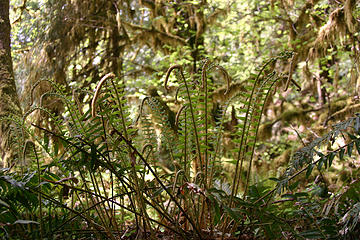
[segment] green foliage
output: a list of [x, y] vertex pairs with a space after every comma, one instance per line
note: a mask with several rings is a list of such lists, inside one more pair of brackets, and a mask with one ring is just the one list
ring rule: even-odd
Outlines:
[[[294, 153], [291, 164], [282, 177], [269, 179], [276, 182], [276, 186], [270, 181], [251, 181], [258, 131], [265, 104], [276, 82], [287, 77], [273, 70], [272, 66], [278, 61], [283, 61], [292, 57], [292, 53], [285, 52], [266, 62], [253, 79], [247, 92], [241, 92], [228, 100], [222, 108], [218, 122], [212, 120], [210, 92], [213, 88], [209, 77], [215, 69], [222, 73], [229, 89], [230, 79], [225, 69], [209, 60], [204, 61], [202, 71], [197, 75], [200, 79], [199, 84], [190, 83], [191, 76], [187, 76], [180, 65], [170, 67], [165, 78], [164, 89], [168, 88], [169, 75], [174, 72], [179, 85], [178, 98], [183, 104], [175, 119], [164, 102], [158, 97], [146, 97], [141, 105], [139, 120], [133, 121], [130, 117], [129, 106], [124, 97], [123, 86], [115, 83], [115, 74], [107, 74], [98, 83], [90, 108], [83, 112], [72, 97], [66, 96], [62, 88], [50, 81], [53, 90], [42, 95], [60, 100], [65, 104], [64, 118], [58, 117], [40, 105], [29, 110], [22, 119], [13, 119], [27, 140], [22, 148], [23, 156], [28, 164], [20, 169], [22, 173], [9, 173], [6, 169], [1, 172], [1, 207], [2, 237], [70, 238], [76, 236], [104, 239], [115, 239], [133, 229], [128, 237], [138, 236], [155, 239], [163, 232], [183, 238], [210, 238], [216, 236], [231, 236], [276, 239], [280, 231], [284, 237], [305, 238], [350, 238], [357, 234], [359, 208], [358, 203], [358, 182], [351, 184], [347, 190], [337, 195], [328, 192], [328, 187], [321, 174], [302, 191], [299, 182], [291, 183], [294, 178], [304, 173], [306, 178], [311, 178], [316, 170], [320, 172], [333, 166], [338, 159], [350, 158], [359, 148], [360, 115], [335, 125], [333, 130]], [[224, 177], [222, 141], [225, 133], [226, 112], [231, 103], [235, 105], [236, 124], [232, 140], [236, 147], [231, 164], [234, 170], [230, 175], [231, 181]], [[51, 128], [44, 127], [28, 120], [34, 112], [47, 113]], [[323, 153], [322, 145], [334, 145], [339, 137], [346, 139], [346, 144]]]
[[[360, 108], [357, 96], [349, 96], [350, 92], [359, 93], [358, 55], [359, 3], [355, 1], [218, 1], [57, 1], [13, 0], [13, 22], [13, 52], [17, 79], [22, 91], [25, 113], [23, 118], [11, 116], [2, 117], [0, 121], [14, 121], [12, 128], [15, 157], [1, 173], [0, 221], [1, 237], [9, 238], [70, 239], [78, 238], [113, 239], [123, 238], [156, 239], [166, 235], [182, 238], [297, 239], [356, 239], [359, 235], [359, 172], [354, 158], [360, 151], [359, 116], [353, 114]], [[177, 87], [175, 99], [141, 95], [148, 86], [159, 86], [165, 79], [166, 94], [171, 95]], [[293, 133], [300, 139], [309, 132], [316, 136], [316, 140], [301, 139], [305, 147], [299, 149]], [[290, 83], [302, 85], [302, 91], [285, 91]], [[222, 66], [208, 60], [198, 63], [204, 57], [218, 56]], [[280, 174], [291, 154], [293, 159], [284, 174]], [[337, 123], [332, 130], [321, 137], [329, 123]], [[139, 95], [143, 100], [139, 113], [135, 111]], [[283, 153], [288, 153], [280, 163], [273, 158]], [[170, 61], [180, 64], [172, 67], [165, 73]], [[109, 74], [100, 80], [99, 75], [112, 71], [116, 76]], [[264, 61], [284, 49], [288, 50], [278, 56]], [[266, 145], [258, 144], [263, 139], [272, 139]], [[266, 179], [275, 170], [278, 177]], [[264, 145], [269, 154], [262, 154]], [[259, 126], [265, 116], [266, 124]]]
[[[135, 123], [131, 121], [127, 103], [124, 99], [123, 86], [114, 83], [114, 74], [108, 74], [103, 77], [97, 86], [90, 109], [82, 114], [75, 102], [72, 98], [65, 95], [62, 89], [52, 82], [53, 90], [45, 95], [63, 101], [65, 106], [64, 118], [57, 117], [41, 106], [32, 108], [18, 124], [32, 141], [24, 146], [24, 155], [31, 160], [36, 161], [37, 186], [23, 188], [23, 192], [32, 195], [38, 211], [33, 216], [53, 217], [49, 210], [50, 206], [57, 210], [55, 216], [61, 216], [58, 223], [51, 228], [41, 221], [37, 232], [42, 238], [57, 235], [70, 236], [75, 227], [60, 231], [62, 227], [76, 220], [81, 225], [81, 218], [93, 232], [87, 234], [114, 239], [129, 226], [125, 225], [129, 219], [133, 219], [138, 234], [155, 238], [160, 228], [185, 238], [191, 234], [199, 237], [211, 236], [204, 229], [231, 234], [249, 228], [247, 224], [242, 224], [244, 218], [250, 220], [250, 229], [255, 225], [268, 221], [263, 214], [263, 210], [256, 200], [263, 196], [267, 187], [250, 186], [251, 163], [255, 149], [257, 132], [265, 102], [274, 84], [281, 76], [267, 70], [269, 64], [291, 57], [291, 53], [284, 53], [266, 63], [259, 71], [248, 93], [244, 92], [225, 103], [219, 123], [213, 124], [211, 118], [211, 105], [209, 91], [213, 89], [207, 75], [216, 68], [223, 75], [229, 89], [230, 79], [225, 69], [209, 60], [205, 61], [200, 74], [201, 86], [189, 84], [180, 65], [170, 66], [165, 81], [166, 89], [171, 71], [176, 71], [175, 75], [180, 85], [179, 100], [183, 102], [183, 106], [174, 120], [162, 101], [156, 97], [147, 97], [141, 106], [142, 110], [148, 104], [150, 113], [140, 112], [140, 131], [136, 129]], [[221, 162], [223, 152], [221, 144], [226, 116], [226, 111], [230, 103], [244, 104], [239, 109], [238, 123], [233, 142], [238, 145], [237, 157], [234, 161], [236, 168], [233, 182], [221, 181], [222, 169]], [[29, 116], [36, 111], [47, 113], [50, 117], [52, 130], [34, 123], [28, 123]], [[247, 171], [245, 189], [239, 190], [241, 171]], [[271, 237], [275, 229], [259, 227]], [[44, 185], [60, 188], [60, 191], [49, 191]], [[248, 163], [247, 170], [244, 170], [244, 161]], [[155, 135], [155, 129], [159, 129], [160, 135]], [[3, 199], [5, 207], [11, 206]]]

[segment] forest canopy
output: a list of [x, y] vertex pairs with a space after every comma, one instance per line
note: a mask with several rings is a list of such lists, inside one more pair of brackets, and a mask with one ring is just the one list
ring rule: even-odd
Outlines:
[[360, 172], [360, 97], [360, 2], [353, 0], [243, 0], [113, 0], [0, 0], [0, 167], [0, 236], [6, 239], [357, 239], [360, 235]]

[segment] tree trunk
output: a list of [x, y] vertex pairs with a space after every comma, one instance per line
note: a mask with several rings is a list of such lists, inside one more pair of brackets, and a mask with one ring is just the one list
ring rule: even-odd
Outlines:
[[[0, 118], [12, 116], [21, 114], [21, 110], [16, 90], [15, 82], [13, 73], [10, 46], [10, 34], [9, 5], [9, 0], [0, 0]], [[2, 161], [0, 165], [3, 165], [8, 162], [11, 161], [14, 155], [14, 151], [12, 149], [12, 144], [10, 144], [10, 139], [14, 132], [11, 129], [11, 121], [4, 121], [0, 120], [0, 157]]]

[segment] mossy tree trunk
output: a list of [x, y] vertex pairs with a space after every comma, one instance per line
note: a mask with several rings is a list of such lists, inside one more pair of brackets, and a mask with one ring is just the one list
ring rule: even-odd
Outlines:
[[[9, 17], [9, 0], [0, 0], [0, 118], [15, 115], [21, 114], [21, 111], [16, 89], [12, 66], [12, 61], [10, 47], [10, 29], [11, 29]], [[8, 162], [13, 158], [14, 154], [12, 150], [12, 146], [10, 143], [10, 138], [13, 133], [11, 130], [11, 121], [0, 121], [0, 155], [2, 162], [0, 162], [0, 165], [3, 165]]]

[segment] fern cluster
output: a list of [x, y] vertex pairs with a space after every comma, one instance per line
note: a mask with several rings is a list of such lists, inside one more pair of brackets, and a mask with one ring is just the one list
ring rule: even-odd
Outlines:
[[[289, 181], [304, 171], [309, 177], [315, 165], [320, 170], [331, 166], [337, 154], [341, 160], [346, 153], [351, 157], [354, 146], [360, 153], [360, 141], [358, 137], [360, 126], [360, 117], [356, 116], [336, 125], [332, 131], [296, 152], [291, 165], [281, 179], [274, 179], [278, 185], [273, 189], [251, 181], [252, 168], [259, 127], [267, 99], [277, 81], [287, 79], [288, 83], [293, 82], [290, 77], [273, 71], [274, 63], [292, 58], [293, 53], [285, 52], [265, 63], [257, 74], [253, 74], [248, 86], [242, 91], [228, 99], [220, 108], [218, 120], [213, 119], [211, 93], [215, 87], [210, 76], [217, 76], [214, 70], [221, 74], [226, 84], [226, 95], [229, 91], [231, 78], [223, 67], [206, 59], [198, 75], [188, 76], [180, 65], [170, 67], [165, 78], [164, 86], [167, 90], [170, 76], [174, 72], [179, 88], [175, 97], [182, 105], [175, 116], [170, 113], [160, 98], [149, 96], [145, 97], [140, 107], [138, 120], [131, 120], [129, 106], [125, 99], [124, 86], [118, 85], [114, 74], [107, 74], [100, 81], [94, 94], [87, 93], [92, 100], [90, 107], [82, 108], [73, 96], [68, 96], [65, 91], [50, 81], [53, 90], [40, 98], [56, 98], [64, 103], [64, 112], [61, 116], [44, 108], [41, 101], [26, 113], [22, 119], [6, 118], [14, 121], [24, 145], [19, 150], [23, 159], [34, 162], [29, 169], [32, 173], [23, 181], [2, 171], [0, 177], [0, 186], [19, 191], [19, 187], [32, 197], [32, 210], [22, 216], [9, 197], [2, 198], [0, 204], [5, 208], [17, 213], [18, 220], [28, 214], [39, 221], [17, 223], [8, 226], [6, 231], [15, 232], [22, 228], [36, 228], [31, 237], [48, 238], [59, 236], [70, 237], [75, 228], [80, 229], [83, 221], [92, 232], [82, 234], [102, 239], [116, 239], [124, 235], [129, 229], [129, 220], [133, 225], [134, 232], [128, 233], [143, 238], [156, 239], [161, 232], [165, 231], [185, 239], [195, 238], [204, 239], [239, 235], [259, 231], [268, 238], [272, 238], [283, 228], [293, 236], [301, 236], [287, 221], [282, 219], [274, 207], [276, 203], [274, 192], [280, 193], [295, 189]], [[226, 178], [223, 167], [225, 126], [229, 116], [228, 109], [234, 105], [232, 112], [236, 124], [230, 136], [235, 149], [230, 153], [233, 170], [231, 182]], [[356, 227], [358, 208], [356, 203], [342, 219], [344, 236]], [[319, 147], [323, 144], [335, 142], [336, 138], [345, 135], [349, 138], [347, 144], [324, 154]], [[40, 112], [46, 115], [46, 121], [31, 123], [31, 115]], [[60, 224], [53, 226], [46, 219], [61, 215], [63, 219]], [[301, 195], [291, 195], [295, 199], [305, 201]], [[81, 219], [76, 226], [71, 226], [75, 219]], [[319, 231], [320, 236], [327, 236], [327, 232]], [[354, 133], [348, 132], [347, 128], [352, 128]], [[5, 190], [10, 197], [11, 190]], [[272, 226], [274, 219], [279, 222]], [[11, 218], [7, 213], [3, 218]], [[23, 237], [29, 236], [25, 230]]]

